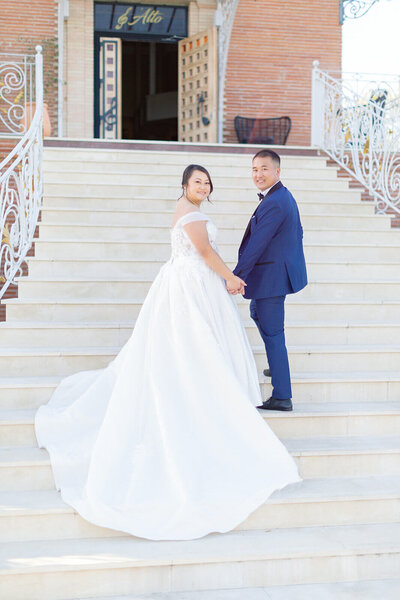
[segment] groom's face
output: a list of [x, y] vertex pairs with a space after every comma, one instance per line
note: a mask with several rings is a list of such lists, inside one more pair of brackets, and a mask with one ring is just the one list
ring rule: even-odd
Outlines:
[[264, 157], [257, 157], [253, 159], [252, 172], [253, 180], [256, 186], [261, 192], [273, 186], [280, 178], [280, 168], [270, 156]]

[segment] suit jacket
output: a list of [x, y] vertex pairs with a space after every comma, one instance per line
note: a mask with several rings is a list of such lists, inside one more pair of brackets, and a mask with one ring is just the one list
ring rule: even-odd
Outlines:
[[240, 246], [238, 262], [234, 270], [235, 275], [239, 276], [246, 282], [245, 297], [257, 299], [284, 295], [297, 292], [307, 285], [307, 275], [303, 247], [303, 231], [296, 201], [287, 188], [279, 181], [273, 186], [254, 212], [247, 227]]

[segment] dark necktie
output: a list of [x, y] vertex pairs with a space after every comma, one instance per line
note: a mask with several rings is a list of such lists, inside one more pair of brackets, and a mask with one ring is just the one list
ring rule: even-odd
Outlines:
[[258, 193], [259, 200], [262, 201], [264, 198], [264, 194], [260, 192], [261, 193]]

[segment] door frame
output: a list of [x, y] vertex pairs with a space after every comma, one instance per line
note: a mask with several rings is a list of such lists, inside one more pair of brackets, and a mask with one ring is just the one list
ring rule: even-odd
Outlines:
[[[150, 35], [121, 32], [99, 31], [95, 30], [94, 33], [94, 100], [93, 138], [99, 139], [100, 129], [100, 101], [99, 97], [100, 89], [100, 37], [108, 37], [121, 38], [121, 42], [137, 41], [138, 42], [151, 42], [169, 44], [174, 44], [178, 45], [179, 39], [169, 41], [165, 40], [165, 34], [159, 35]], [[121, 61], [122, 59], [122, 51], [121, 53]]]

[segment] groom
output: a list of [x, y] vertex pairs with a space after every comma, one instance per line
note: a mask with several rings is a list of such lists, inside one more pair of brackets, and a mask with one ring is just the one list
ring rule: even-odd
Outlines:
[[307, 285], [307, 274], [302, 242], [303, 232], [296, 202], [289, 190], [280, 182], [280, 156], [272, 150], [261, 150], [253, 157], [252, 168], [253, 181], [259, 190], [260, 203], [254, 212], [245, 231], [239, 250], [239, 260], [233, 272], [246, 282], [246, 288], [241, 291], [245, 298], [251, 299], [250, 313], [257, 326], [265, 345], [269, 368], [264, 374], [271, 377], [273, 389], [272, 396], [256, 408], [289, 411], [293, 409], [289, 366], [284, 331], [284, 304], [286, 295], [297, 292]]

